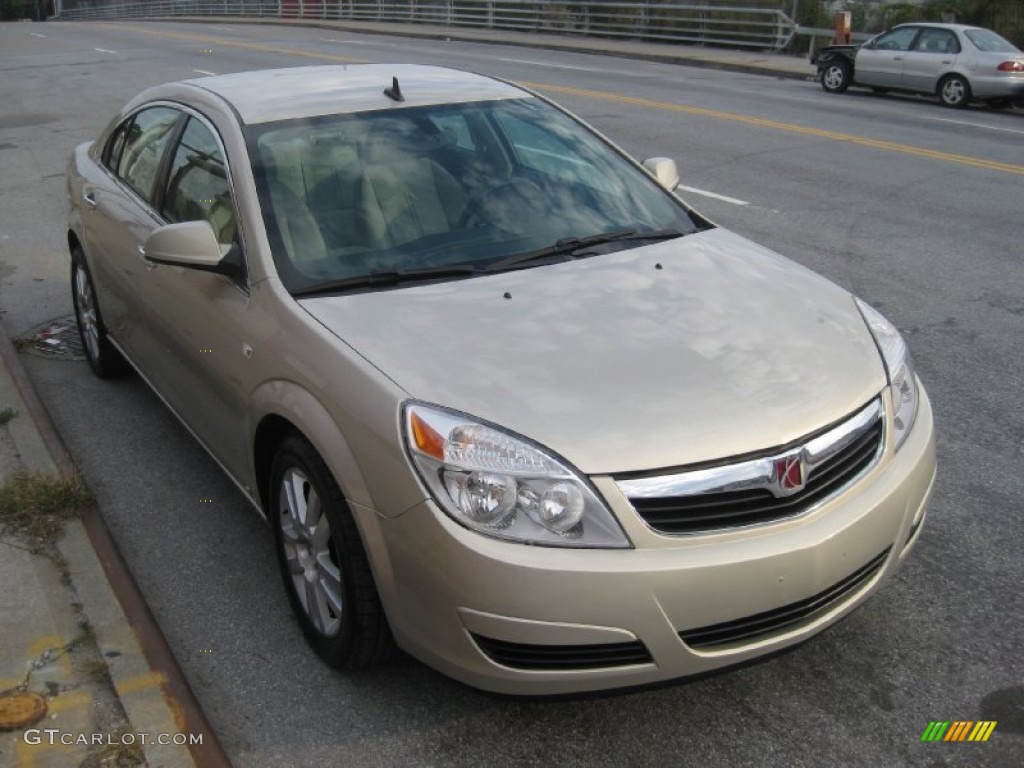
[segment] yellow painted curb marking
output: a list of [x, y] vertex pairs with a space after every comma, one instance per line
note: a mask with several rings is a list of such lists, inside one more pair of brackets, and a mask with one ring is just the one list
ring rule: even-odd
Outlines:
[[162, 686], [167, 682], [167, 678], [163, 673], [156, 671], [151, 671], [149, 673], [126, 679], [115, 685], [115, 689], [119, 695], [123, 695], [154, 687], [158, 687]]

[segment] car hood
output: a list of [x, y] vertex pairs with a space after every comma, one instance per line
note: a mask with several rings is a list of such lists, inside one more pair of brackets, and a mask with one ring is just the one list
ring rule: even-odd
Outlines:
[[619, 473], [691, 464], [777, 447], [834, 422], [870, 400], [886, 385], [880, 356], [850, 294], [808, 270], [728, 231], [715, 229], [674, 240], [564, 263], [467, 279], [372, 292], [300, 300], [306, 310], [415, 398], [463, 411], [512, 430], [554, 450], [587, 474]]

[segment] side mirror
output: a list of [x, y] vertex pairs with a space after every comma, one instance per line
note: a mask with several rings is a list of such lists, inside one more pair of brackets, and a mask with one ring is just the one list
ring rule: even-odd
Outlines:
[[655, 157], [644, 160], [642, 164], [644, 168], [650, 172], [657, 180], [660, 184], [668, 190], [672, 191], [680, 184], [680, 179], [677, 167], [675, 162], [672, 158], [659, 157]]
[[201, 220], [176, 223], [159, 227], [151, 232], [144, 245], [144, 257], [149, 261], [159, 264], [182, 267], [223, 274], [232, 277], [239, 276], [241, 269], [241, 262], [235, 246], [225, 256], [209, 222]]

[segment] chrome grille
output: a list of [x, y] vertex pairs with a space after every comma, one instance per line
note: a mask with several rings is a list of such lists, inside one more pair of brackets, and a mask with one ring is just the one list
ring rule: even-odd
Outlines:
[[[883, 407], [877, 399], [846, 420], [789, 448], [768, 455], [719, 466], [699, 468], [668, 475], [638, 478], [616, 478], [616, 482], [643, 520], [655, 531], [668, 534], [691, 534], [766, 523], [798, 515], [846, 487], [877, 462], [882, 452], [884, 439]], [[785, 478], [779, 476], [782, 469], [791, 458], [800, 462], [800, 488], [785, 488]]]

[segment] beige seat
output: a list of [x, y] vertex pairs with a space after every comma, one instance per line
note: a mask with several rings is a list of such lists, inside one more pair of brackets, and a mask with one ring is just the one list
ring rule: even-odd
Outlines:
[[387, 163], [370, 163], [365, 167], [362, 177], [358, 218], [371, 248], [382, 248], [398, 246], [431, 234], [444, 233], [456, 227], [466, 203], [465, 194], [454, 178], [442, 167], [428, 158], [404, 156]]
[[328, 253], [326, 244], [319, 227], [307, 204], [301, 159], [308, 150], [306, 141], [295, 140], [276, 142], [271, 146], [260, 146], [266, 166], [268, 186], [274, 211], [274, 218], [288, 259], [299, 271], [303, 271], [303, 263], [325, 259]]

